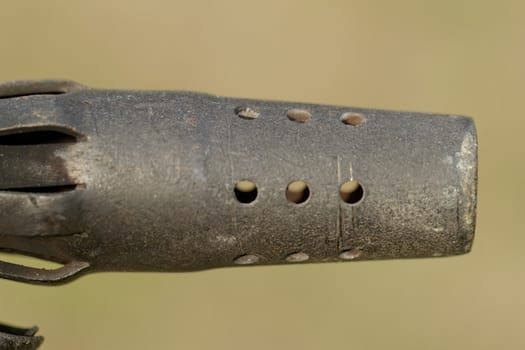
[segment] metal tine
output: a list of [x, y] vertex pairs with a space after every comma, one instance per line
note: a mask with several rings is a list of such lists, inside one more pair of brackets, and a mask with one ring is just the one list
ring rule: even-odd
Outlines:
[[50, 193], [0, 192], [0, 236], [6, 235], [31, 237], [38, 236], [53, 236], [68, 235], [83, 232], [85, 228], [82, 219], [82, 199], [85, 192], [81, 189], [64, 192]]
[[[69, 121], [70, 116], [61, 113], [57, 113], [56, 98], [61, 95], [83, 90], [88, 88], [74, 82], [63, 80], [46, 80], [44, 81], [15, 81], [0, 84], [0, 134], [21, 128], [35, 128], [52, 126], [56, 128], [68, 129]], [[20, 103], [20, 99], [24, 99], [24, 103]]]
[[90, 266], [88, 262], [73, 262], [66, 264], [62, 267], [50, 270], [48, 269], [34, 268], [16, 264], [0, 261], [0, 278], [22, 282], [40, 284], [55, 284], [64, 283], [75, 277], [79, 277], [79, 273]]
[[71, 80], [44, 80], [38, 81], [30, 80], [22, 81], [11, 81], [0, 83], [0, 98], [5, 98], [30, 95], [35, 94], [61, 94], [85, 89], [88, 88]]
[[[2, 137], [0, 135], [0, 191], [6, 190], [11, 191], [29, 191], [33, 188], [35, 192], [46, 192], [47, 187], [54, 193], [57, 187], [72, 185], [77, 185], [78, 181], [70, 177], [63, 155], [65, 146], [61, 144], [28, 145], [6, 146], [1, 144]], [[61, 151], [60, 157], [56, 154]]]

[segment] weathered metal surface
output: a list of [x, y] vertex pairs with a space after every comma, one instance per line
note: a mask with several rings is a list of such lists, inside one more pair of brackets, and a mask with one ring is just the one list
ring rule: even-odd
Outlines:
[[33, 350], [38, 348], [42, 343], [44, 338], [40, 336], [36, 336], [38, 329], [37, 327], [26, 329], [18, 328], [0, 324], [0, 350]]
[[412, 113], [333, 106], [227, 98], [191, 92], [95, 90], [70, 82], [10, 82], [0, 86], [0, 249], [40, 257], [64, 264], [64, 268], [48, 271], [0, 262], [0, 277], [35, 283], [59, 283], [92, 271], [188, 271], [238, 265], [289, 264], [334, 261], [445, 256], [469, 252], [474, 236], [477, 172], [477, 142], [473, 120], [460, 116]]

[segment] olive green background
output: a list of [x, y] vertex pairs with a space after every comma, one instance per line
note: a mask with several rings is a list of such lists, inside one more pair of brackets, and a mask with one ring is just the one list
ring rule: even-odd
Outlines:
[[178, 89], [208, 92], [222, 95], [421, 111], [473, 115], [479, 132], [479, 172], [478, 227], [472, 253], [460, 257], [413, 260], [226, 269], [186, 274], [95, 274], [61, 287], [38, 287], [0, 280], [0, 320], [21, 325], [38, 324], [47, 339], [42, 349], [437, 349], [525, 349], [524, 210], [524, 165], [525, 1], [438, 0], [328, 1], [14, 1], [0, 0], [0, 80], [68, 78], [93, 87], [147, 89]]

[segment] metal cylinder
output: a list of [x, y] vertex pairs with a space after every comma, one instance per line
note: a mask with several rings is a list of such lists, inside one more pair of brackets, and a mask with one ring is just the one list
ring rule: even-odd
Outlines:
[[30, 255], [62, 263], [64, 267], [50, 272], [0, 261], [0, 277], [35, 283], [59, 283], [89, 271], [188, 271], [227, 266], [445, 256], [469, 252], [474, 236], [477, 172], [477, 141], [473, 121], [468, 117], [231, 98], [188, 92], [98, 90], [63, 81], [11, 82], [0, 85], [0, 249]]

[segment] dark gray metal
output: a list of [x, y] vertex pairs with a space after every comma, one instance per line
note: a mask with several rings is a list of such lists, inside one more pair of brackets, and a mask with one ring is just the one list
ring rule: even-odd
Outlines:
[[26, 329], [18, 328], [1, 324], [0, 325], [0, 350], [33, 350], [38, 348], [43, 342], [44, 338], [40, 336], [36, 336], [38, 329], [37, 327]]
[[36, 269], [0, 261], [0, 277], [31, 283], [60, 283], [91, 271], [190, 271], [225, 266], [444, 256], [468, 253], [474, 237], [477, 172], [477, 142], [473, 121], [466, 117], [229, 98], [189, 92], [95, 90], [64, 81], [11, 82], [0, 85], [0, 247], [6, 251], [38, 257], [65, 264], [57, 270]]

